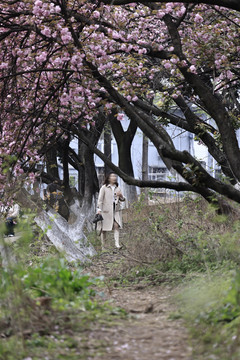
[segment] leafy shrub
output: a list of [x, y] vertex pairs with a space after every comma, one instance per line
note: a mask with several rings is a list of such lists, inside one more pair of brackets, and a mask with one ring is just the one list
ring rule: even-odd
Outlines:
[[77, 302], [81, 301], [90, 304], [91, 300], [95, 293], [91, 286], [97, 281], [95, 280], [90, 280], [90, 277], [82, 272], [82, 269], [71, 269], [64, 259], [47, 258], [40, 264], [33, 267], [14, 269], [14, 273], [2, 269], [0, 288], [1, 297], [6, 297], [11, 296], [11, 292], [16, 291], [16, 286], [31, 298], [36, 298], [44, 296], [51, 298], [54, 304], [67, 304], [74, 301]]
[[209, 275], [203, 273], [196, 278], [182, 285], [182, 288], [177, 297], [178, 304], [180, 304], [181, 310], [179, 315], [185, 319], [191, 333], [192, 337], [194, 352], [194, 359], [210, 359], [223, 360], [227, 359], [236, 360], [240, 359], [240, 340], [239, 336], [240, 326], [240, 271], [238, 270], [231, 271], [224, 266], [214, 272], [210, 272]]
[[219, 306], [215, 306], [214, 308], [207, 312], [203, 314], [204, 320], [211, 323], [226, 322], [230, 322], [240, 316], [240, 271], [236, 269], [236, 272], [231, 284], [231, 285], [223, 299], [220, 303]]
[[23, 274], [22, 278], [24, 286], [28, 289], [33, 289], [37, 296], [43, 296], [47, 294], [54, 298], [61, 298], [63, 297], [69, 300], [73, 300], [76, 295], [80, 295], [83, 297], [93, 296], [95, 293], [90, 287], [93, 283], [88, 275], [84, 275], [81, 269], [72, 270], [66, 263], [67, 262], [63, 259], [58, 260], [54, 259], [54, 261], [45, 260], [43, 263], [36, 267], [31, 269], [31, 271], [27, 271]]

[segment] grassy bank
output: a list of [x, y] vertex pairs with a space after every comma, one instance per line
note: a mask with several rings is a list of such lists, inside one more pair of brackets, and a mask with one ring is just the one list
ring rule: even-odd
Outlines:
[[96, 301], [96, 297], [102, 286], [102, 279], [89, 277], [81, 268], [74, 268], [63, 260], [55, 257], [45, 257], [41, 263], [30, 267], [20, 266], [12, 266], [6, 270], [1, 269], [0, 301], [1, 305], [0, 316], [0, 360], [21, 360], [27, 358], [34, 360], [43, 359], [86, 359], [95, 352], [103, 351], [105, 344], [95, 342], [90, 348], [88, 334], [104, 325], [112, 326], [115, 321], [126, 316], [124, 311], [105, 302]]
[[240, 358], [240, 344], [239, 340], [240, 322], [240, 273], [236, 270], [229, 270], [223, 267], [221, 270], [215, 271], [210, 273], [210, 277], [206, 274], [183, 285], [176, 299], [177, 304], [180, 312], [176, 315], [184, 318], [188, 327], [191, 338], [194, 351], [193, 356], [194, 359], [209, 359], [223, 360], [227, 359], [236, 360]]
[[[194, 359], [210, 359], [223, 360], [230, 358], [234, 360], [239, 358], [240, 302], [240, 274], [238, 270], [240, 262], [240, 222], [237, 217], [228, 217], [217, 215], [215, 210], [199, 199], [186, 198], [167, 205], [160, 203], [149, 207], [140, 201], [125, 213], [126, 222], [120, 237], [125, 249], [113, 256], [111, 234], [108, 239], [109, 249], [106, 254], [101, 253], [99, 238], [93, 233], [89, 235], [89, 240], [94, 243], [98, 253], [90, 267], [67, 263], [28, 219], [22, 222], [22, 237], [16, 242], [7, 246], [16, 257], [16, 262], [9, 265], [8, 269], [0, 268], [0, 337], [0, 360], [21, 360], [28, 357], [33, 360], [44, 359], [86, 359], [104, 354], [108, 345], [100, 335], [98, 340], [91, 341], [92, 331], [101, 332], [101, 327], [114, 327], [117, 322], [128, 317], [125, 311], [102, 300], [104, 291], [111, 293], [112, 289], [136, 286], [142, 287], [169, 286], [177, 292], [175, 300], [177, 311], [171, 316], [183, 318], [189, 330], [194, 350]], [[90, 275], [96, 263], [96, 273], [104, 274], [104, 278]], [[101, 262], [102, 269], [98, 263], [104, 255], [105, 260]]]
[[69, 359], [74, 360], [85, 359], [105, 351], [106, 344], [101, 340], [90, 343], [89, 334], [99, 330], [101, 326], [111, 327], [118, 320], [126, 317], [126, 313], [120, 308], [112, 306], [106, 302], [97, 300], [103, 288], [102, 278], [89, 276], [86, 270], [79, 264], [71, 264], [67, 262], [63, 258], [46, 239], [44, 235], [38, 232], [34, 225], [27, 218], [21, 222], [21, 227], [17, 229], [17, 233], [22, 235], [14, 242], [10, 244], [8, 239], [1, 238], [1, 246], [7, 250], [7, 258], [3, 260], [4, 266], [0, 266], [0, 360], [16, 360]]
[[180, 317], [184, 319], [188, 328], [194, 350], [193, 359], [208, 359], [225, 360], [229, 358], [236, 360], [240, 358], [240, 274], [239, 270], [240, 258], [240, 222], [237, 216], [227, 216], [217, 215], [215, 210], [199, 199], [194, 200], [186, 198], [183, 202], [178, 202], [170, 204], [160, 204], [149, 207], [140, 202], [127, 213], [127, 222], [123, 239], [126, 249], [115, 263], [110, 266], [108, 272], [110, 286], [128, 286], [132, 284], [140, 284], [150, 286], [167, 284], [177, 289], [178, 294], [175, 300], [178, 310], [173, 316]]

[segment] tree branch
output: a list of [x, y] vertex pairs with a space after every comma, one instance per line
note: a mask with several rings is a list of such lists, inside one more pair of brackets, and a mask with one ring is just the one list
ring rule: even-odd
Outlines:
[[168, 113], [159, 109], [157, 106], [153, 105], [151, 105], [143, 101], [138, 99], [138, 100], [134, 102], [134, 106], [135, 105], [146, 112], [147, 113], [151, 112], [154, 115], [163, 119], [165, 119], [169, 120], [170, 123], [179, 127], [187, 131], [191, 132], [193, 130], [192, 129], [187, 122], [183, 117], [177, 116], [174, 114]]
[[126, 183], [130, 185], [134, 185], [140, 187], [161, 188], [165, 188], [172, 189], [178, 191], [191, 191], [196, 192], [196, 191], [192, 186], [185, 182], [181, 182], [159, 181], [155, 181], [147, 180], [145, 181], [133, 178], [134, 177], [129, 176], [125, 173], [117, 166], [110, 161], [99, 149], [92, 144], [86, 136], [81, 133], [77, 131], [75, 131], [75, 135], [83, 142], [89, 147], [89, 149], [102, 159], [110, 168], [116, 172], [116, 174], [120, 176]]
[[[227, 156], [230, 167], [236, 178], [240, 181], [240, 152], [238, 143], [235, 131], [234, 126], [231, 119], [228, 114], [224, 105], [217, 97], [212, 94], [211, 90], [206, 84], [200, 77], [199, 75], [191, 72], [188, 67], [178, 65], [178, 67], [185, 79], [193, 89], [199, 97], [203, 103], [211, 117], [214, 119], [218, 127], [222, 142], [224, 152]], [[169, 14], [164, 16], [164, 21], [167, 27], [173, 43], [174, 49], [175, 54], [182, 60], [186, 60], [185, 56], [182, 52], [182, 48], [181, 41], [178, 30], [175, 23]]]
[[186, 119], [191, 127], [191, 132], [197, 135], [203, 142], [207, 147], [209, 152], [215, 159], [219, 164], [224, 174], [231, 180], [234, 185], [236, 182], [235, 177], [231, 170], [230, 166], [224, 152], [221, 151], [217, 145], [215, 140], [208, 132], [203, 129], [198, 126], [202, 124], [208, 126], [208, 124], [206, 123], [193, 112], [184, 99], [184, 98], [179, 96], [179, 97], [175, 99], [176, 104], [177, 104], [184, 114]]

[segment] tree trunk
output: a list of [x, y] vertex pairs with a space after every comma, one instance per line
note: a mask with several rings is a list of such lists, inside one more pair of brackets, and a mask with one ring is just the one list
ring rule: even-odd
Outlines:
[[50, 147], [52, 148], [46, 153], [46, 161], [47, 173], [54, 178], [60, 180], [59, 177], [58, 165], [57, 160], [57, 150], [55, 146], [54, 147]]
[[96, 254], [96, 252], [92, 245], [89, 243], [83, 231], [86, 221], [90, 216], [92, 212], [92, 207], [88, 207], [86, 203], [82, 207], [78, 199], [74, 199], [74, 201], [70, 208], [72, 212], [75, 216], [75, 220], [73, 223], [69, 223], [62, 217], [52, 209], [47, 210], [49, 211], [42, 210], [35, 218], [37, 225], [44, 231], [46, 231], [46, 235], [60, 253], [61, 251], [68, 261], [80, 261], [84, 263], [91, 260], [88, 258]]
[[62, 154], [63, 172], [63, 184], [64, 194], [67, 200], [70, 195], [71, 191], [70, 192], [69, 174], [69, 161], [68, 157], [69, 149], [70, 139], [67, 140], [63, 142]]
[[[104, 132], [104, 153], [111, 162], [111, 143], [112, 139], [111, 132], [111, 128], [109, 123], [108, 121], [105, 125]], [[104, 165], [104, 172], [106, 177], [108, 173], [112, 171], [111, 170], [105, 162]]]
[[95, 208], [96, 200], [96, 196], [99, 191], [99, 185], [95, 166], [94, 159], [94, 154], [93, 152], [89, 150], [88, 146], [84, 143], [85, 151], [85, 180], [84, 197], [83, 206], [82, 204], [84, 210], [88, 215], [86, 219], [86, 225], [89, 231], [93, 230], [92, 229], [92, 220], [94, 216], [96, 210]]
[[[127, 131], [124, 131], [122, 126], [120, 122], [116, 118], [116, 112], [112, 112], [109, 118], [113, 133], [117, 143], [118, 148], [119, 162], [119, 168], [124, 172], [130, 176], [134, 177], [134, 173], [133, 168], [131, 156], [131, 145], [137, 130], [137, 126], [135, 121], [131, 120]], [[137, 194], [136, 187], [133, 185], [124, 184], [122, 189], [127, 199], [127, 204], [134, 203], [137, 199]]]
[[68, 193], [67, 200], [69, 204], [70, 212], [70, 217], [68, 222], [51, 208], [46, 211], [45, 210], [41, 210], [35, 219], [38, 226], [44, 231], [47, 229], [46, 234], [50, 240], [59, 251], [62, 252], [69, 261], [76, 261], [87, 262], [91, 256], [97, 254], [92, 245], [88, 242], [84, 232], [85, 226], [90, 231], [92, 231], [92, 221], [95, 211], [95, 195], [98, 190], [98, 182], [95, 167], [93, 154], [86, 145], [82, 143], [80, 148], [81, 150], [81, 164], [79, 167], [79, 173], [81, 174], [82, 182], [81, 180], [82, 194], [81, 201], [77, 192], [71, 189]]
[[[130, 176], [134, 177], [134, 173], [133, 168], [131, 157], [131, 146], [132, 145], [127, 142], [121, 142], [119, 148], [118, 146], [119, 158], [119, 168], [123, 171]], [[127, 199], [127, 204], [130, 204], [134, 203], [137, 199], [137, 194], [136, 187], [133, 185], [129, 185], [124, 183], [122, 191], [124, 192], [124, 195]]]
[[45, 203], [39, 197], [30, 195], [24, 188], [16, 194], [16, 201], [24, 208], [29, 208], [37, 213], [35, 220], [37, 224], [46, 234], [57, 250], [63, 254], [68, 261], [76, 261], [85, 262], [90, 261], [88, 258], [96, 254], [94, 247], [89, 243], [84, 233], [84, 228], [88, 219], [92, 216], [94, 205], [94, 203], [89, 204], [89, 202], [85, 201], [81, 205], [79, 200], [75, 196], [72, 200], [72, 204], [70, 206], [70, 211], [74, 216], [71, 217], [71, 221], [67, 222], [62, 216], [49, 206], [45, 211], [44, 208]]

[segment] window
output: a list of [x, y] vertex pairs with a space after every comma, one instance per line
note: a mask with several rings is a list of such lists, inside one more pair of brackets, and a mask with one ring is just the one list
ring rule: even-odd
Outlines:
[[167, 168], [165, 167], [149, 167], [149, 178], [150, 180], [159, 181], [165, 181], [167, 176]]
[[43, 171], [44, 169], [44, 165], [42, 163], [38, 163], [37, 165], [36, 163], [36, 170], [39, 171]]

